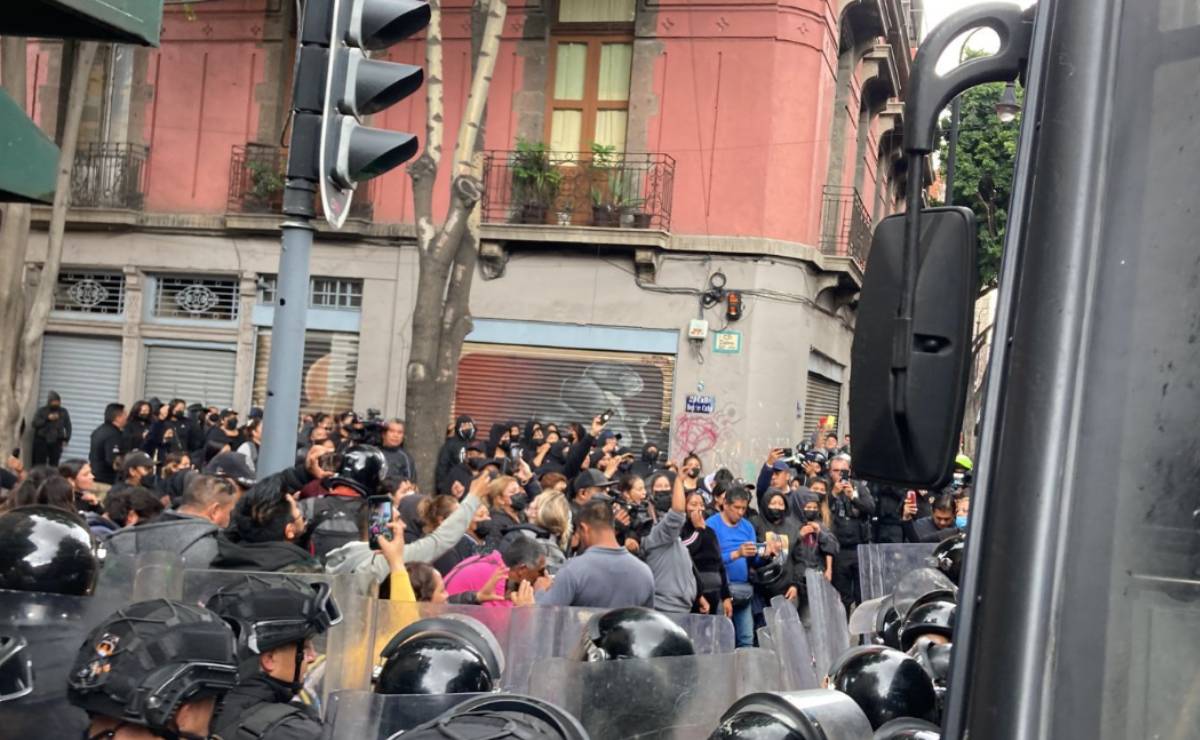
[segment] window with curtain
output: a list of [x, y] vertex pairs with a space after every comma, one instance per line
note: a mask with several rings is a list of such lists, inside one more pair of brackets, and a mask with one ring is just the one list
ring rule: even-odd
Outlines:
[[558, 22], [563, 23], [632, 23], [635, 16], [636, 0], [559, 0], [558, 11]]
[[[561, 154], [587, 151], [593, 143], [613, 147], [619, 152], [624, 152], [628, 110], [632, 53], [632, 42], [624, 37], [555, 37], [553, 52], [554, 67], [551, 82], [548, 141], [553, 152]], [[567, 12], [568, 2], [560, 5], [560, 20]], [[622, 3], [596, 3], [605, 7]]]

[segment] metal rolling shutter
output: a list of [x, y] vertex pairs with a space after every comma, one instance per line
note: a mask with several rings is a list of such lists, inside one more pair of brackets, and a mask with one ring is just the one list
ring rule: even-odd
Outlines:
[[[308, 414], [319, 412], [336, 413], [353, 409], [357, 373], [359, 338], [358, 334], [317, 331], [306, 331], [303, 364], [303, 381], [301, 397], [301, 413]], [[271, 339], [271, 329], [261, 328], [258, 333], [255, 359], [253, 403], [261, 407], [265, 406]]]
[[120, 339], [47, 334], [43, 341], [38, 406], [42, 405], [50, 391], [56, 391], [62, 398], [62, 403], [71, 416], [72, 436], [62, 455], [62, 460], [88, 457], [91, 432], [102, 423], [105, 405], [118, 400], [121, 371], [122, 343]]
[[650, 440], [664, 446], [669, 440], [675, 360], [673, 355], [465, 343], [460, 361], [455, 396], [455, 413], [471, 414], [484, 438], [494, 422], [518, 421], [523, 425], [530, 418], [561, 425], [573, 421], [586, 422], [611, 407], [616, 413], [609, 427], [623, 435], [622, 444], [636, 449]]
[[200, 403], [224, 408], [233, 406], [235, 378], [236, 352], [232, 350], [192, 347], [151, 345], [146, 347], [146, 368], [143, 398], [156, 397], [165, 402], [173, 398], [181, 398], [190, 403]]
[[804, 433], [806, 438], [810, 437], [818, 428], [818, 422], [821, 417], [828, 416], [837, 416], [839, 427], [841, 423], [840, 415], [841, 403], [841, 384], [826, 378], [816, 373], [809, 372], [807, 382], [807, 395], [804, 412]]

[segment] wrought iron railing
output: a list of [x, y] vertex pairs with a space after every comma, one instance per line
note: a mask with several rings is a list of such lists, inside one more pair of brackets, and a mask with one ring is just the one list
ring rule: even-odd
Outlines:
[[148, 148], [137, 144], [91, 143], [79, 145], [76, 151], [71, 176], [71, 206], [79, 208], [100, 208], [141, 210], [144, 206]]
[[670, 230], [675, 159], [663, 153], [544, 153], [530, 157], [530, 152], [488, 151], [484, 161], [484, 190], [481, 202], [483, 222], [636, 228]]
[[826, 186], [823, 191], [822, 225], [820, 243], [821, 252], [828, 255], [848, 256], [854, 259], [861, 268], [865, 266], [872, 238], [871, 218], [856, 188], [837, 186]]
[[[287, 150], [276, 146], [250, 143], [244, 146], [234, 146], [231, 154], [227, 208], [228, 212], [251, 213], [281, 213], [287, 155]], [[369, 220], [373, 219], [374, 182], [368, 181], [358, 186], [348, 214], [350, 218]], [[316, 214], [322, 214], [319, 194], [316, 199]]]

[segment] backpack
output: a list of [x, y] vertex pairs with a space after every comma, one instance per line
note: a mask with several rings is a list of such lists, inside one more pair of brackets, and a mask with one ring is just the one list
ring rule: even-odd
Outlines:
[[270, 740], [272, 732], [285, 721], [293, 717], [311, 722], [312, 718], [302, 707], [288, 703], [265, 702], [255, 706], [239, 718], [231, 733], [227, 730], [221, 737], [225, 740]]
[[333, 495], [328, 495], [313, 499], [306, 499], [301, 502], [302, 510], [309, 523], [309, 551], [324, 563], [328, 553], [351, 542], [360, 541], [360, 521], [367, 504], [364, 498]]

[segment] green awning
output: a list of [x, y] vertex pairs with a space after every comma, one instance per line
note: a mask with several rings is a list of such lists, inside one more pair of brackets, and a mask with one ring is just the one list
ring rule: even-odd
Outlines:
[[141, 45], [158, 46], [162, 22], [163, 0], [21, 0], [19, 10], [12, 8], [0, 15], [0, 35], [22, 36], [46, 38], [69, 38], [119, 42]]
[[29, 201], [49, 204], [53, 200], [59, 149], [6, 93], [0, 90], [0, 186], [0, 202]]

